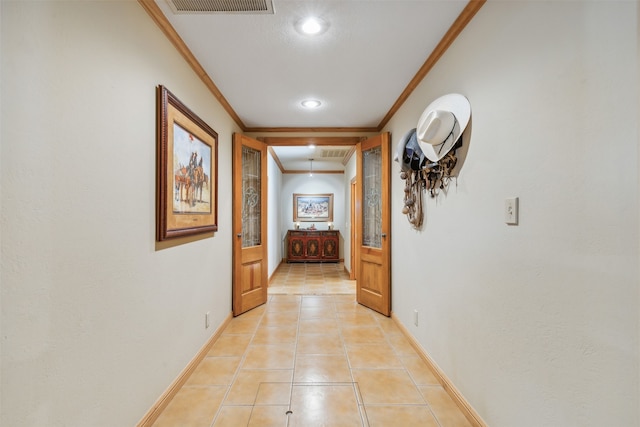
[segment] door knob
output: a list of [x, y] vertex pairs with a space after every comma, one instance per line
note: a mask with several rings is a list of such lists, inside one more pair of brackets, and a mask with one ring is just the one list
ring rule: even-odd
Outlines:
[[242, 235], [243, 234], [239, 233], [237, 235], [238, 238], [242, 237]]

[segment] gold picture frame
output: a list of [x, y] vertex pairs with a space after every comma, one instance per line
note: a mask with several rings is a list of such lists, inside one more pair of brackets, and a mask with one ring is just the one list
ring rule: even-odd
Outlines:
[[157, 178], [156, 182], [157, 240], [161, 241], [173, 238], [218, 231], [217, 216], [217, 151], [218, 135], [214, 130], [188, 108], [164, 86], [160, 85], [157, 89]]
[[333, 193], [319, 194], [305, 194], [293, 193], [293, 222], [333, 222]]

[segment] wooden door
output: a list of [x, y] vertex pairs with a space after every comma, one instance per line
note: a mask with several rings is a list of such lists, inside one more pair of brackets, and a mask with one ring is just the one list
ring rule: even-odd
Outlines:
[[389, 317], [391, 309], [390, 262], [390, 138], [388, 132], [367, 139], [357, 145], [356, 199], [357, 241], [358, 250], [356, 255], [357, 273], [357, 299], [359, 303], [383, 314]]
[[267, 154], [266, 144], [239, 134], [233, 134], [233, 214], [232, 218], [233, 236], [233, 314], [236, 316], [267, 302], [268, 281], [267, 230]]

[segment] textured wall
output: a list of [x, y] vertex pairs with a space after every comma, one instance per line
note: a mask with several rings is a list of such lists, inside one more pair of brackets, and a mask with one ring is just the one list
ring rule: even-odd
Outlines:
[[344, 260], [345, 269], [351, 272], [353, 268], [351, 264], [351, 247], [350, 238], [354, 224], [351, 223], [351, 180], [355, 178], [356, 172], [356, 157], [355, 153], [353, 154], [345, 166], [344, 182], [345, 194], [344, 198], [345, 208], [345, 224], [343, 236], [345, 236], [344, 253], [342, 256]]
[[[469, 97], [472, 109], [471, 140], [460, 176], [447, 195], [425, 203], [426, 219], [422, 231], [413, 231], [401, 213], [403, 188], [397, 163], [393, 170], [393, 310], [491, 427], [638, 425], [638, 311], [638, 24], [637, 2], [518, 2], [488, 1], [390, 123], [394, 147], [401, 135], [415, 125], [424, 107], [444, 93], [459, 92]], [[514, 227], [504, 224], [503, 201], [509, 197], [520, 197], [520, 224]], [[419, 309], [419, 327], [413, 326], [413, 309]]]
[[282, 241], [286, 232], [287, 228], [282, 229], [282, 218], [285, 214], [282, 211], [281, 202], [282, 173], [271, 155], [268, 155], [268, 275], [271, 277], [286, 255], [283, 252]]
[[[231, 311], [231, 135], [236, 126], [137, 2], [27, 2], [1, 2], [2, 14], [2, 213], [1, 220], [2, 250], [1, 282], [2, 286], [2, 409], [1, 426], [134, 426], [202, 346]], [[155, 243], [155, 86], [162, 83], [219, 133], [219, 231], [212, 237], [156, 251]], [[212, 328], [204, 329], [205, 312], [210, 311]]]

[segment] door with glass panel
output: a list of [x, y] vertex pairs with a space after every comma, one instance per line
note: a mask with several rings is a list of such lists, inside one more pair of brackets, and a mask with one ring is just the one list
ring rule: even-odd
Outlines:
[[391, 308], [390, 267], [390, 140], [388, 132], [367, 139], [357, 145], [356, 202], [356, 210], [358, 249], [356, 257], [357, 271], [357, 299], [359, 303], [383, 314], [389, 317]]
[[267, 235], [267, 152], [266, 144], [239, 134], [234, 134], [233, 141], [233, 217], [232, 221], [233, 233], [233, 311], [234, 317], [267, 302], [268, 280]]

